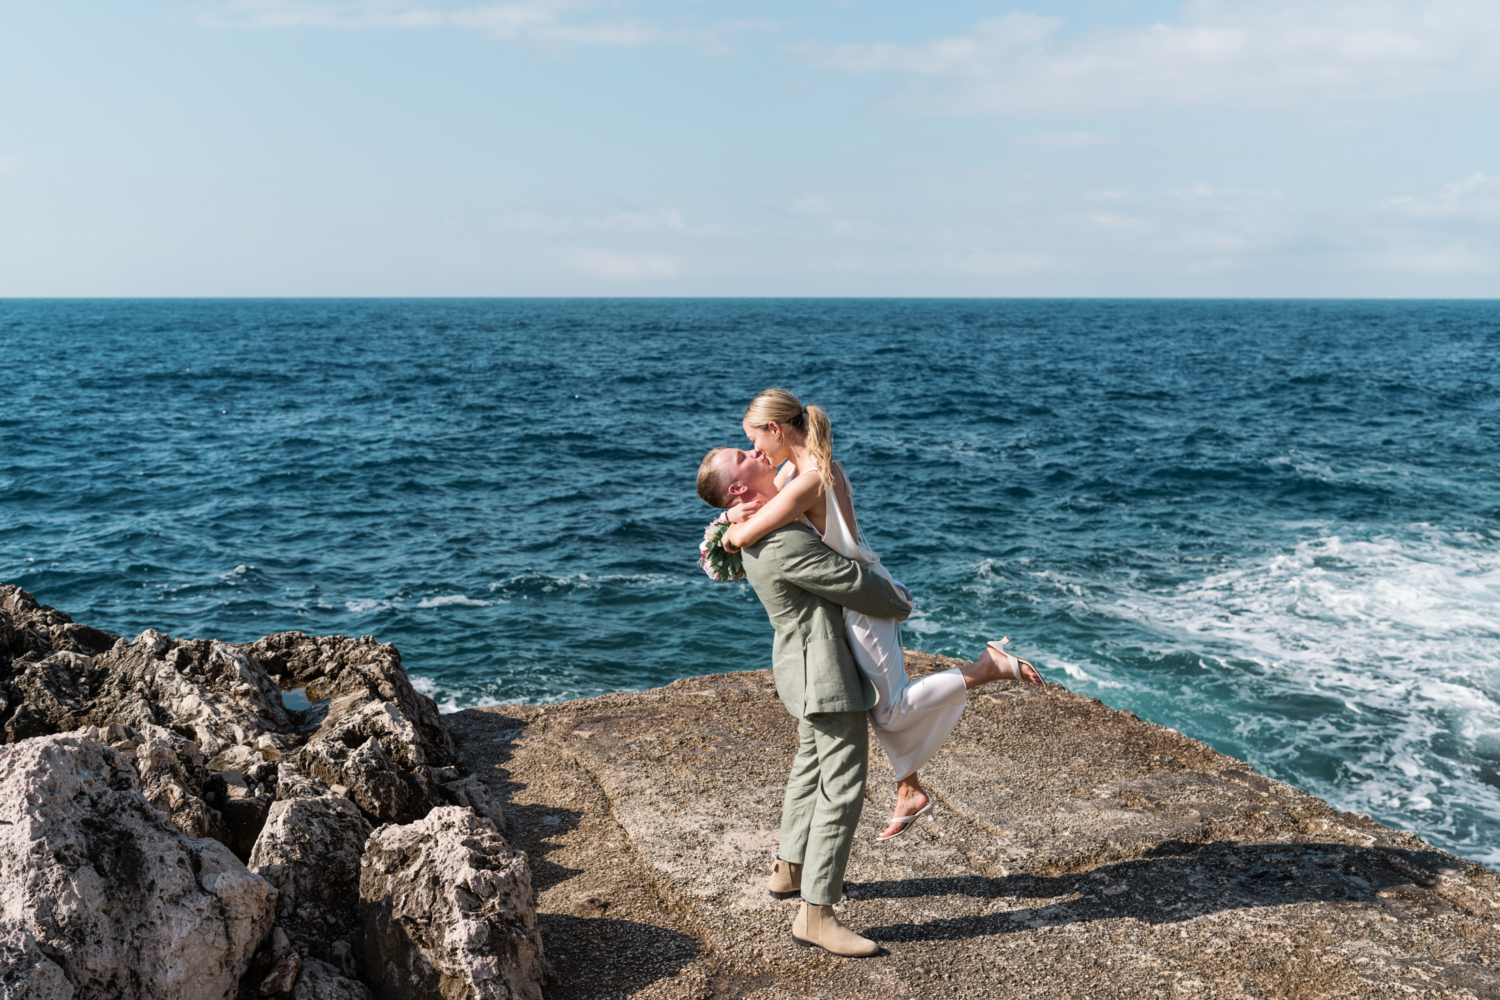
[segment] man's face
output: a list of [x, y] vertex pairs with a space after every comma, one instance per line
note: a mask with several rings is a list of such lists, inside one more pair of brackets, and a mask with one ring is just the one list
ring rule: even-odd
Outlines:
[[716, 462], [733, 499], [748, 493], [770, 494], [775, 492], [774, 471], [769, 459], [760, 452], [726, 448], [716, 456]]

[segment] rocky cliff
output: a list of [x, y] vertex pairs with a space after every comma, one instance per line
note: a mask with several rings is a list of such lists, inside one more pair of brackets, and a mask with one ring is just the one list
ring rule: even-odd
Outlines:
[[[297, 998], [303, 1000], [394, 998], [593, 998], [1140, 997], [1233, 998], [1500, 997], [1500, 878], [1493, 872], [1263, 776], [1202, 744], [1060, 688], [995, 684], [975, 692], [957, 730], [924, 775], [939, 812], [896, 841], [876, 845], [894, 785], [877, 762], [841, 908], [844, 920], [885, 946], [877, 958], [851, 961], [794, 946], [788, 931], [796, 902], [772, 899], [763, 884], [775, 851], [782, 787], [797, 737], [765, 671], [696, 677], [651, 691], [537, 707], [505, 706], [443, 716], [409, 685], [395, 648], [370, 640], [282, 633], [243, 646], [145, 633], [130, 641], [78, 624], [12, 586], [0, 593], [0, 998]], [[914, 674], [952, 663], [910, 651]]]
[[[433, 702], [412, 689], [394, 647], [371, 639], [282, 633], [245, 645], [174, 639], [150, 629], [131, 641], [77, 623], [16, 587], [0, 588], [0, 903], [0, 1000], [74, 997], [125, 1000], [274, 997], [321, 1000], [384, 998], [540, 998], [544, 964], [527, 861], [501, 835], [504, 814], [485, 783], [466, 773]], [[289, 709], [282, 693], [294, 691], [305, 708]]]

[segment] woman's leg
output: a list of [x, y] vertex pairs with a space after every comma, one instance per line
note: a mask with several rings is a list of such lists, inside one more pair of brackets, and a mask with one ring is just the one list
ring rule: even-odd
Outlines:
[[[894, 812], [896, 816], [912, 816], [928, 805], [930, 798], [921, 786], [918, 773], [914, 772], [897, 782], [897, 800]], [[890, 837], [900, 833], [904, 824], [893, 822], [882, 832], [882, 837]]]
[[967, 689], [971, 690], [983, 684], [1004, 679], [1019, 680], [1036, 685], [1043, 684], [1041, 676], [1030, 663], [1010, 654], [997, 652], [993, 647], [986, 646], [979, 660], [959, 668], [964, 676]]

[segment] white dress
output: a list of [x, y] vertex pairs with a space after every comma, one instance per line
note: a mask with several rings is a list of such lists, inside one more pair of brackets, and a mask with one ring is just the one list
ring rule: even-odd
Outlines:
[[[954, 668], [911, 681], [906, 673], [898, 620], [891, 618], [877, 619], [846, 609], [843, 613], [850, 644], [856, 663], [875, 685], [880, 700], [869, 712], [874, 731], [885, 750], [896, 778], [901, 779], [919, 770], [935, 755], [959, 720], [965, 706], [967, 689], [962, 671]], [[854, 511], [850, 486], [840, 462], [833, 463], [837, 490], [826, 490], [826, 527], [821, 540], [836, 552], [872, 568], [891, 582], [895, 582], [863, 537]], [[835, 493], [843, 493], [843, 503]]]

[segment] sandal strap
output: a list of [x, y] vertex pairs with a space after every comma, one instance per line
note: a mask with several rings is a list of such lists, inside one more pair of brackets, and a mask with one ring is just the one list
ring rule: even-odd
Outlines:
[[890, 822], [897, 823], [908, 824], [925, 815], [931, 814], [933, 807], [933, 802], [930, 800], [920, 809], [916, 813], [906, 816], [892, 815]]

